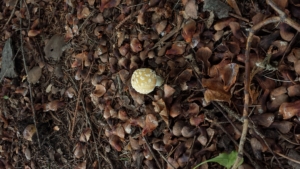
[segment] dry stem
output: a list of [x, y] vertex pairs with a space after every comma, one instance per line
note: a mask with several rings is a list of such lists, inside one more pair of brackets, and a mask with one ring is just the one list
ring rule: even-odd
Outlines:
[[[39, 148], [41, 148], [40, 140], [39, 138], [39, 134], [37, 126], [36, 117], [35, 109], [33, 105], [32, 89], [31, 84], [28, 80], [27, 78], [28, 83], [30, 99], [31, 110], [32, 110], [34, 124], [37, 131], [37, 133], [36, 131], [37, 137]], [[22, 18], [20, 18], [20, 37], [21, 45], [20, 43], [21, 51], [23, 59], [24, 68], [27, 76], [28, 76], [28, 68], [27, 68], [25, 56], [23, 47], [23, 43], [22, 26]], [[20, 2], [20, 9], [22, 6], [22, 0]]]

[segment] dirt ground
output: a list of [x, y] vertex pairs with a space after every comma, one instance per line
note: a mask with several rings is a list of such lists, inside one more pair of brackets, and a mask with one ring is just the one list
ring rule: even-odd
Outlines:
[[[296, 0], [246, 0], [242, 1], [228, 0], [154, 0], [146, 1], [122, 0], [2, 0], [0, 6], [0, 169], [71, 169], [128, 169], [212, 169], [226, 168], [253, 169], [285, 169], [300, 168], [300, 85], [299, 81], [300, 69], [300, 45], [299, 41], [300, 21], [300, 3]], [[135, 88], [136, 81], [143, 89]], [[161, 84], [154, 86], [161, 79]]]

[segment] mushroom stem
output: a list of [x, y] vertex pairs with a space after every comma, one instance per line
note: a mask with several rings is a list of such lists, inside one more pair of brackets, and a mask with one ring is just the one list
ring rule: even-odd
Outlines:
[[158, 86], [158, 87], [162, 85], [164, 81], [162, 77], [157, 75], [156, 76], [156, 85], [154, 86]]

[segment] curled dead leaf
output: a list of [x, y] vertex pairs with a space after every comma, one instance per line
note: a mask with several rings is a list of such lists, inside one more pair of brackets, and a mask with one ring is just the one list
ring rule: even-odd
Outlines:
[[130, 47], [132, 51], [136, 53], [136, 52], [140, 52], [143, 48], [142, 49], [142, 45], [138, 39], [139, 38], [132, 38], [130, 42]]
[[155, 130], [158, 125], [158, 122], [156, 117], [152, 114], [147, 114], [146, 116], [145, 123], [144, 127], [142, 131], [142, 135], [145, 136], [146, 134], [150, 134], [153, 130]]
[[196, 22], [192, 19], [188, 19], [190, 20], [186, 21], [182, 29], [182, 33], [181, 33], [183, 38], [184, 38], [187, 43], [190, 43], [192, 40], [194, 34], [196, 30]]
[[167, 125], [168, 127], [169, 125], [169, 113], [166, 106], [165, 101], [164, 103], [163, 99], [161, 99], [157, 101], [153, 101], [152, 103], [154, 107], [155, 112], [159, 113], [159, 114], [164, 121]]
[[293, 117], [294, 116], [299, 116], [300, 114], [299, 115], [300, 109], [300, 100], [297, 101], [289, 103], [286, 102], [281, 104], [281, 106], [279, 108], [279, 114], [283, 115], [283, 119], [289, 119]]
[[41, 32], [41, 30], [29, 30], [28, 33], [28, 37], [34, 37], [40, 34]]
[[166, 51], [166, 55], [181, 55], [185, 52], [186, 44], [183, 42], [176, 42], [172, 45], [171, 49], [170, 49]]
[[24, 139], [29, 140], [27, 141], [32, 141], [32, 137], [37, 131], [37, 130], [34, 124], [31, 124], [29, 125], [24, 129], [23, 134]]
[[86, 153], [86, 145], [84, 143], [78, 142], [75, 146], [74, 155], [76, 158], [80, 158], [84, 156]]
[[89, 128], [87, 128], [83, 130], [80, 136], [79, 140], [82, 142], [88, 142], [90, 138], [91, 134], [91, 129]]
[[62, 101], [58, 100], [55, 100], [47, 103], [45, 103], [42, 105], [43, 109], [44, 112], [51, 111], [57, 111], [57, 109], [62, 107], [66, 104]]
[[120, 151], [122, 150], [122, 145], [121, 141], [119, 137], [115, 135], [110, 135], [109, 138], [109, 143], [115, 150]]
[[78, 164], [74, 169], [86, 169], [86, 160], [82, 161], [84, 162]]
[[27, 79], [29, 83], [30, 83], [34, 84], [38, 82], [42, 74], [42, 69], [38, 66], [34, 67], [28, 72], [28, 74]]

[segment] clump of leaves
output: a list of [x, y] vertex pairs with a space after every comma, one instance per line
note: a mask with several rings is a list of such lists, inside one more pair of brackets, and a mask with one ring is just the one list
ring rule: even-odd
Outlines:
[[[232, 151], [232, 152], [228, 154], [229, 153], [221, 153], [217, 156], [211, 159], [205, 161], [199, 164], [192, 169], [195, 169], [204, 164], [208, 162], [216, 162], [225, 167], [228, 169], [230, 169], [233, 165], [237, 157], [238, 153], [236, 151]], [[242, 161], [240, 161], [242, 162], [238, 165], [240, 165], [244, 162]]]

